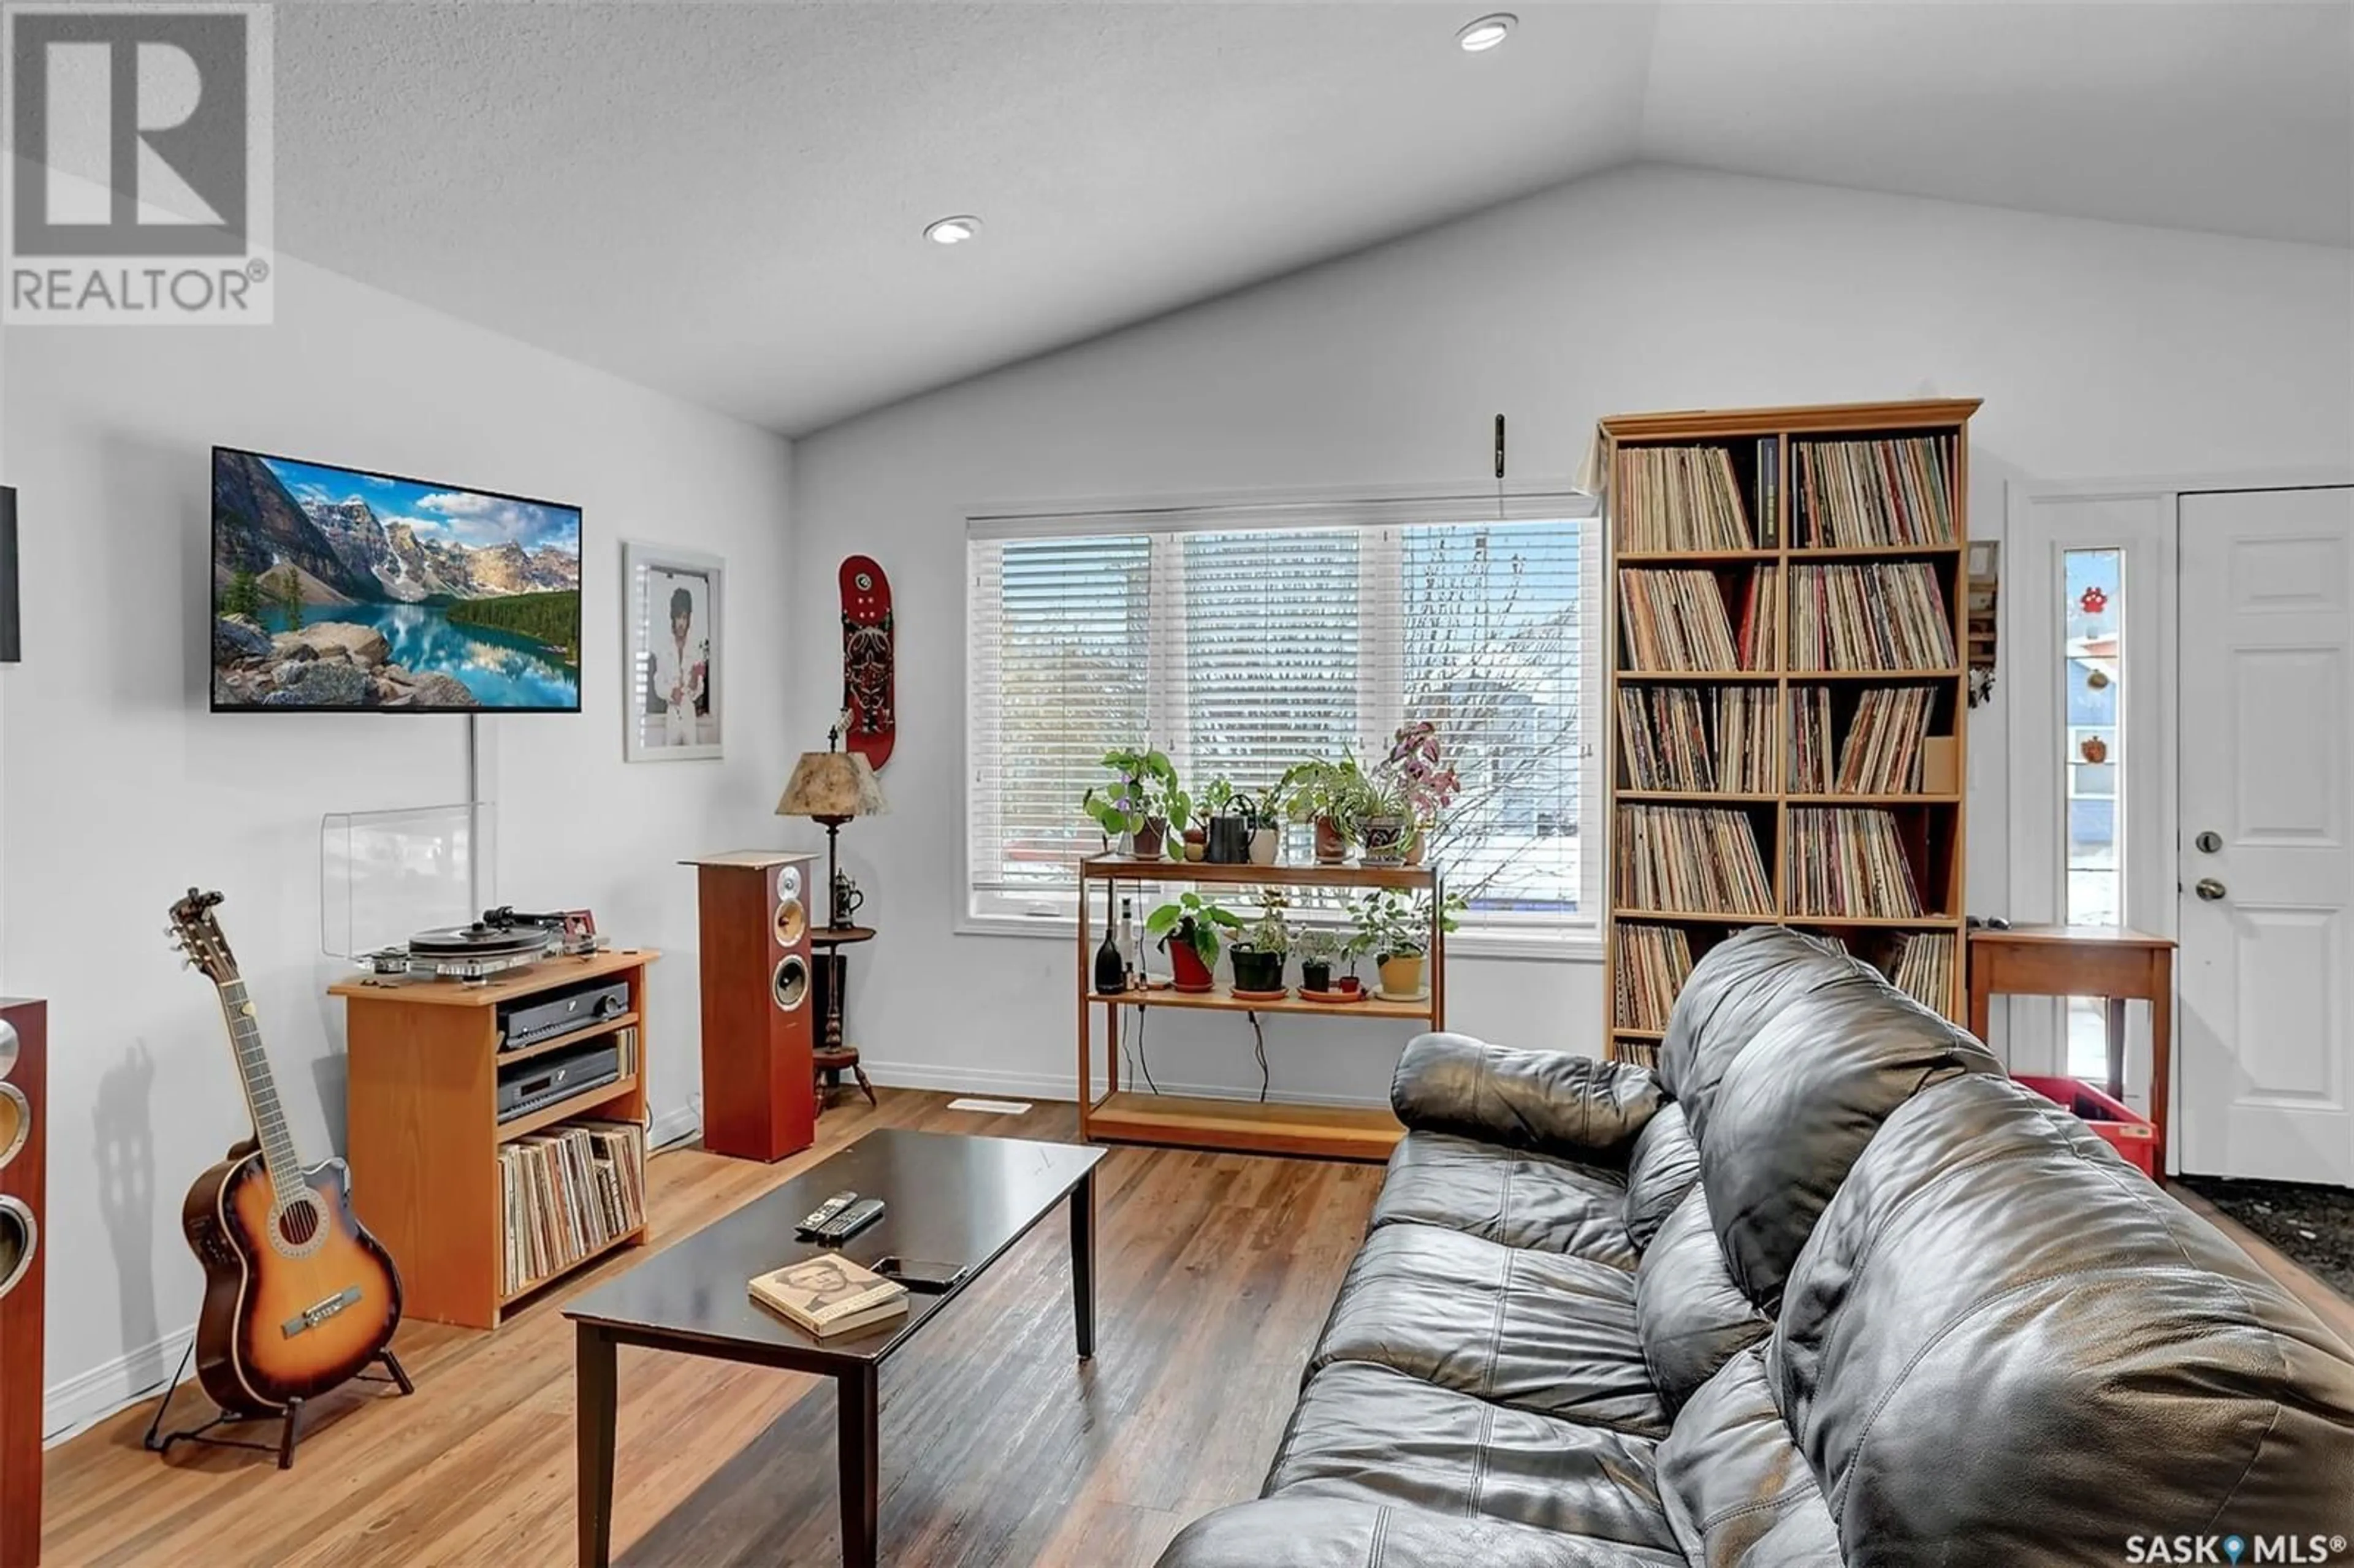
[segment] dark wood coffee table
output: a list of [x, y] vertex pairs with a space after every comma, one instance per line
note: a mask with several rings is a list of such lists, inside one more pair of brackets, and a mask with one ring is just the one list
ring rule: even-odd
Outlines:
[[[617, 1346], [625, 1344], [832, 1376], [838, 1387], [840, 1476], [844, 1562], [864, 1568], [877, 1563], [879, 1365], [1059, 1203], [1069, 1201], [1077, 1355], [1086, 1361], [1094, 1349], [1094, 1170], [1105, 1151], [1078, 1146], [894, 1129], [873, 1132], [781, 1187], [568, 1303], [564, 1313], [576, 1323], [579, 1564], [600, 1568], [610, 1560], [615, 1441]], [[886, 1200], [885, 1215], [839, 1250], [868, 1266], [884, 1257], [970, 1266], [962, 1281], [945, 1294], [911, 1293], [907, 1316], [825, 1340], [807, 1335], [748, 1298], [751, 1277], [822, 1250], [797, 1238], [795, 1225], [833, 1192], [845, 1189]]]

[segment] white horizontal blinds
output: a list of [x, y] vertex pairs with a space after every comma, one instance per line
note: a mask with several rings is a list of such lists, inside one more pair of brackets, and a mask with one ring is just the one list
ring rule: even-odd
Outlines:
[[1446, 868], [1450, 888], [1469, 897], [1473, 913], [1497, 919], [1575, 916], [1582, 904], [1582, 751], [1587, 738], [1583, 710], [1584, 531], [1575, 519], [1410, 526], [1399, 530], [1401, 585], [1395, 603], [1404, 679], [1401, 722], [1434, 722], [1462, 789], [1432, 840], [1432, 857]]
[[[1114, 536], [973, 540], [969, 546], [969, 874], [975, 895], [1052, 894], [1073, 886], [1075, 858], [1100, 846], [1097, 831], [1077, 810], [1083, 792], [1107, 777], [1097, 763], [1105, 748], [1144, 736], [1150, 721], [1151, 538], [1140, 534]], [[1019, 899], [996, 901], [1000, 912], [1020, 912]]]
[[1223, 776], [1246, 792], [1262, 796], [1294, 762], [1361, 748], [1359, 673], [1363, 659], [1360, 571], [1362, 532], [1346, 528], [1187, 532], [1174, 541], [1182, 590], [1158, 593], [1156, 609], [1166, 621], [1166, 665], [1174, 687], [1167, 702], [1170, 750], [1189, 787]]
[[[1436, 509], [1370, 503], [1250, 527], [1247, 507], [1230, 514], [1126, 514], [1101, 534], [1064, 520], [1001, 518], [976, 524], [970, 542], [968, 830], [971, 910], [980, 916], [1069, 914], [1075, 859], [1101, 842], [1077, 808], [1106, 747], [1150, 742], [1169, 754], [1191, 790], [1221, 775], [1257, 794], [1299, 760], [1349, 753], [1377, 765], [1401, 724], [1429, 718], [1464, 786], [1434, 851], [1483, 926], [1557, 923], [1580, 912], [1586, 863], [1581, 856], [1585, 581], [1593, 539], [1577, 520], [1426, 521]], [[1307, 859], [1307, 830], [1293, 828], [1290, 859]]]

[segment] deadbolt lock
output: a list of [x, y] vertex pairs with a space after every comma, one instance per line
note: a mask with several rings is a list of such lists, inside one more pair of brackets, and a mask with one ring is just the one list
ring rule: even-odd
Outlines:
[[2206, 831], [2197, 834], [2193, 842], [2196, 848], [2203, 853], [2213, 854], [2219, 853], [2222, 847], [2222, 841], [2218, 833], [2212, 831]]

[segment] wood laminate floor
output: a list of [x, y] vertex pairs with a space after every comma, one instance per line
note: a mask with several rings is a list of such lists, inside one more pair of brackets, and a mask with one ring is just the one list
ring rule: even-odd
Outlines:
[[[1382, 1172], [1376, 1166], [1116, 1147], [1098, 1171], [1098, 1355], [1084, 1367], [1072, 1357], [1066, 1227], [1043, 1224], [884, 1368], [881, 1528], [885, 1561], [927, 1567], [1150, 1564], [1174, 1531], [1203, 1511], [1255, 1495], [1295, 1397], [1306, 1355], [1363, 1231]], [[48, 1454], [45, 1562], [51, 1568], [115, 1565], [565, 1564], [572, 1561], [575, 1517], [572, 1335], [559, 1305], [586, 1284], [650, 1255], [637, 1250], [559, 1286], [493, 1335], [419, 1322], [403, 1325], [396, 1347], [418, 1383], [413, 1398], [351, 1389], [323, 1399], [292, 1473], [280, 1474], [266, 1455], [182, 1446], [162, 1461], [140, 1447], [152, 1404], [122, 1413]], [[637, 1565], [816, 1564], [838, 1562], [833, 1394], [826, 1381], [627, 1349], [621, 1351], [615, 1560]], [[838, 1097], [811, 1153], [769, 1168], [686, 1150], [656, 1156], [648, 1182], [657, 1247], [730, 1212], [869, 1129], [887, 1126], [1070, 1139], [1076, 1108], [1046, 1103], [1021, 1118], [949, 1111], [943, 1095], [884, 1089], [879, 1108]], [[190, 1384], [173, 1414], [202, 1407]]]
[[[885, 1562], [929, 1568], [1149, 1565], [1175, 1531], [1203, 1511], [1255, 1495], [1294, 1399], [1303, 1361], [1367, 1220], [1382, 1171], [1373, 1166], [1115, 1147], [1098, 1172], [1098, 1357], [1084, 1368], [1071, 1358], [1066, 1228], [1044, 1223], [885, 1368], [882, 1544]], [[404, 1325], [397, 1345], [419, 1386], [412, 1399], [349, 1390], [324, 1400], [292, 1473], [280, 1474], [264, 1455], [181, 1446], [164, 1462], [140, 1448], [151, 1405], [126, 1411], [48, 1453], [44, 1558], [49, 1568], [125, 1565], [560, 1565], [571, 1562], [574, 1526], [572, 1341], [561, 1298], [649, 1254], [641, 1250], [561, 1285], [493, 1335], [421, 1323]], [[821, 1564], [838, 1562], [832, 1392], [820, 1380], [624, 1349], [620, 1358], [616, 1561], [635, 1565]], [[1075, 1135], [1075, 1108], [1049, 1103], [1021, 1118], [949, 1112], [944, 1095], [884, 1089], [878, 1108], [848, 1099], [827, 1113], [811, 1152], [770, 1168], [685, 1150], [657, 1156], [649, 1176], [657, 1247], [724, 1215], [872, 1128], [892, 1126], [1067, 1139]], [[2354, 1308], [2186, 1190], [2175, 1194], [2216, 1223], [2354, 1343]], [[201, 1407], [191, 1384], [174, 1414]]]

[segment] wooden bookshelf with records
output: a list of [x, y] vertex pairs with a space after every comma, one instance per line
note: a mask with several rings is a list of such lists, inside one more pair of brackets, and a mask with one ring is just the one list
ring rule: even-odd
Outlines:
[[1605, 1030], [1614, 1057], [1650, 1061], [1695, 958], [1734, 931], [1760, 923], [1788, 924], [1839, 941], [1943, 1016], [1962, 1019], [1967, 683], [1964, 656], [1969, 399], [1617, 416], [1601, 421], [1610, 560], [1609, 925]]

